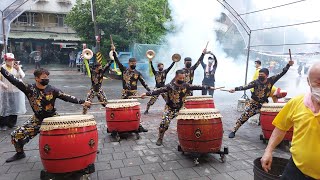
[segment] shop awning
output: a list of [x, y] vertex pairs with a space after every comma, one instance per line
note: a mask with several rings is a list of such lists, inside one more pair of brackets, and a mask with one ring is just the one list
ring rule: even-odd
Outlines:
[[58, 33], [40, 32], [10, 32], [9, 37], [9, 38], [14, 39], [41, 39], [46, 40], [63, 41], [81, 41], [81, 40], [76, 34], [66, 33]]

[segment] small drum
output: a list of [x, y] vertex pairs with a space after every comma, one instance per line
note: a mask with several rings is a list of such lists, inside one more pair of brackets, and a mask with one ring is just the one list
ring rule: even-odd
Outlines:
[[187, 96], [185, 102], [184, 106], [188, 109], [199, 108], [215, 108], [214, 101], [212, 97], [213, 96], [207, 95], [203, 95], [205, 96]]
[[[264, 103], [260, 111], [260, 122], [264, 138], [265, 139], [267, 140], [270, 139], [272, 132], [273, 131], [275, 127], [272, 124], [272, 122], [277, 115], [280, 111], [285, 105], [287, 103]], [[293, 132], [293, 128], [291, 128], [286, 134], [284, 138], [284, 140], [288, 140], [291, 141], [292, 139]]]
[[95, 162], [98, 145], [98, 134], [96, 125], [96, 121], [92, 115], [74, 115], [70, 116], [60, 116], [47, 118], [43, 120], [40, 130], [39, 144], [39, 148], [41, 160], [45, 169], [50, 173], [62, 173], [73, 172], [85, 169], [91, 165]]
[[216, 109], [204, 109], [198, 108], [200, 109], [183, 109], [179, 111], [177, 118], [177, 127], [178, 137], [182, 152], [205, 153], [212, 153], [219, 152], [222, 144], [223, 130], [223, 126], [221, 120], [221, 116], [220, 112]]
[[106, 106], [106, 120], [108, 131], [109, 132], [126, 132], [137, 131], [139, 127], [140, 121], [140, 104], [137, 99], [120, 99], [118, 100], [108, 100], [108, 104]]

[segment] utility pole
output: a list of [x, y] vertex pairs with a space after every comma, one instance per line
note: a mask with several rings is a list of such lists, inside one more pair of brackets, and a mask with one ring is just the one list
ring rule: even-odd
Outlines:
[[101, 37], [99, 31], [98, 25], [96, 21], [96, 14], [97, 16], [96, 9], [96, 0], [91, 0], [91, 6], [92, 20], [94, 24], [94, 28], [95, 36], [96, 44], [95, 49], [96, 51], [94, 52], [99, 52], [100, 50], [100, 39]]
[[[8, 53], [7, 52], [6, 42], [5, 27], [5, 17], [2, 15], [4, 15], [3, 11], [1, 11], [1, 15], [2, 27], [3, 40], [3, 44], [4, 54]], [[1, 52], [0, 54], [1, 56]]]

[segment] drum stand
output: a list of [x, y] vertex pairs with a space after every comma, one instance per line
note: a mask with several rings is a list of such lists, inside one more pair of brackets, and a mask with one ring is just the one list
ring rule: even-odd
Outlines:
[[51, 173], [44, 170], [41, 170], [40, 179], [43, 180], [90, 180], [90, 174], [95, 172], [95, 165], [93, 164], [91, 164], [86, 168], [78, 171], [66, 173]]
[[114, 131], [110, 132], [108, 129], [107, 127], [107, 133], [111, 133], [112, 139], [113, 138], [117, 141], [115, 142], [120, 142], [121, 140], [120, 134], [123, 133], [135, 133], [136, 137], [136, 139], [140, 139], [139, 130], [124, 132], [122, 132]]
[[[219, 154], [220, 156], [220, 160], [223, 164], [225, 162], [226, 158], [226, 156], [225, 155], [229, 153], [228, 147], [224, 147], [223, 151], [219, 150], [221, 151], [215, 152], [207, 152], [210, 153]], [[200, 164], [199, 163], [199, 161], [198, 161], [201, 154], [202, 153], [192, 152], [191, 152], [194, 159], [195, 166], [196, 165]], [[178, 145], [178, 150], [180, 153], [181, 151], [183, 155], [185, 153], [182, 149], [180, 145]]]

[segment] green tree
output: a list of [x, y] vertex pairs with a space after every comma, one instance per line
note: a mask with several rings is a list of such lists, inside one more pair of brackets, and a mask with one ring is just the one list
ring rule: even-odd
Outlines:
[[[158, 43], [166, 32], [166, 30], [163, 25], [170, 17], [170, 12], [167, 6], [168, 6], [167, 0], [96, 0], [97, 14], [96, 18], [99, 28], [104, 31], [105, 34], [102, 38], [102, 49], [109, 48], [110, 42], [109, 35], [111, 34], [118, 49], [127, 49], [129, 45], [136, 42], [141, 43]], [[74, 29], [81, 38], [84, 41], [90, 44], [94, 44], [95, 42], [93, 23], [91, 17], [90, 2], [87, 1], [83, 3], [82, 1], [78, 0], [76, 4], [68, 14], [65, 22]]]

